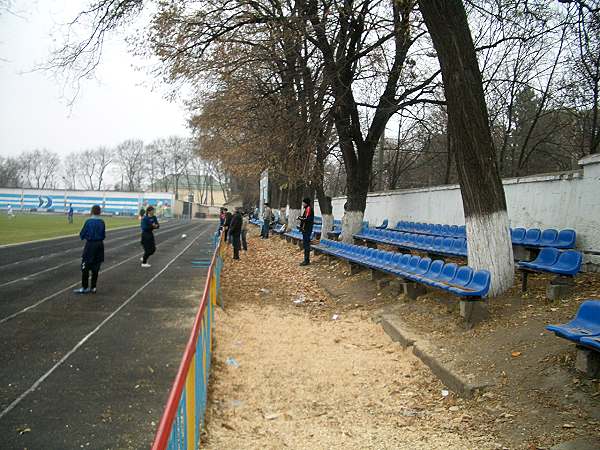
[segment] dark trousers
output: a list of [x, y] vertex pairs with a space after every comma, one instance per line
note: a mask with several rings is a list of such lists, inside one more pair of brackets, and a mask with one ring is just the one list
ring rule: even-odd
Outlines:
[[87, 290], [88, 284], [90, 272], [91, 272], [91, 289], [96, 288], [100, 266], [100, 264], [92, 264], [90, 265], [83, 262], [81, 267], [82, 271], [82, 287]]
[[223, 229], [224, 231], [224, 241], [228, 241], [229, 237], [229, 226], [227, 225], [225, 225]]
[[303, 233], [303, 238], [304, 258], [304, 262], [310, 262], [310, 245], [312, 232], [308, 233]]
[[263, 226], [261, 234], [262, 237], [267, 238], [269, 237], [269, 233], [270, 223], [268, 220], [264, 220]]
[[233, 247], [233, 259], [239, 259], [239, 252], [241, 247], [240, 242], [240, 234], [239, 232], [237, 233], [231, 233], [231, 235], [230, 235]]
[[144, 249], [143, 262], [145, 264], [150, 256], [155, 253], [156, 247], [153, 232], [143, 232], [141, 242]]
[[241, 234], [242, 246], [243, 250], [246, 251], [247, 251], [247, 230], [242, 230]]

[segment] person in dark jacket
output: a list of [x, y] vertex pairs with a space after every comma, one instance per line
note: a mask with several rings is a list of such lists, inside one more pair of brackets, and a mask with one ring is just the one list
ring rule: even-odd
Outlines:
[[224, 208], [225, 212], [225, 220], [223, 228], [224, 232], [224, 240], [228, 242], [229, 236], [229, 228], [230, 230], [231, 221], [233, 216], [231, 212], [229, 212], [227, 208]]
[[69, 208], [67, 214], [68, 222], [69, 224], [73, 224], [73, 218], [74, 210], [71, 202], [69, 205]]
[[[91, 293], [96, 293], [97, 280], [101, 264], [104, 260], [104, 250], [103, 241], [105, 238], [105, 222], [100, 218], [101, 208], [99, 205], [94, 205], [91, 209], [91, 217], [85, 222], [83, 227], [80, 232], [80, 239], [86, 241], [82, 255], [81, 272], [82, 270], [82, 287], [74, 292], [80, 294]], [[91, 271], [91, 286], [89, 287], [89, 279]]]
[[155, 241], [153, 231], [160, 227], [158, 220], [155, 216], [155, 210], [153, 206], [147, 206], [146, 213], [141, 222], [141, 228], [142, 232], [141, 237], [141, 243], [144, 249], [144, 254], [141, 260], [142, 262], [141, 267], [147, 268], [152, 266], [147, 261], [150, 256], [155, 253], [156, 249]]
[[233, 246], [233, 259], [239, 260], [239, 254], [241, 247], [241, 236], [243, 221], [242, 215], [240, 209], [238, 208], [233, 215], [230, 224], [230, 234], [231, 242]]
[[303, 199], [303, 215], [297, 218], [300, 220], [300, 229], [302, 233], [303, 237], [304, 261], [299, 265], [305, 266], [310, 264], [310, 245], [314, 222], [314, 212], [311, 205], [311, 201], [308, 197]]

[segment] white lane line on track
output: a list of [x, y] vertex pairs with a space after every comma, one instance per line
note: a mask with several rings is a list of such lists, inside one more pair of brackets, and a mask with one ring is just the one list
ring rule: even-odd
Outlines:
[[[70, 248], [68, 249], [39, 256], [35, 256], [25, 259], [2, 265], [0, 265], [0, 270], [12, 266], [25, 263], [37, 259], [41, 259], [48, 258], [70, 252], [76, 251], [78, 249]], [[108, 240], [108, 242], [115, 242], [132, 236], [131, 234], [127, 234], [123, 236], [118, 236], [114, 238]], [[183, 227], [186, 224], [181, 224], [170, 226], [165, 228], [164, 231], [167, 231]], [[134, 227], [129, 227], [131, 228], [116, 230], [119, 231], [134, 231]], [[107, 232], [113, 231], [111, 228]]]
[[49, 370], [43, 375], [28, 389], [24, 392], [0, 413], [0, 420], [19, 404], [26, 396], [35, 391], [46, 378], [47, 378], [60, 366], [88, 340], [122, 309], [126, 306], [141, 292], [164, 272], [168, 269], [168, 267], [184, 253], [199, 238], [212, 228], [208, 228], [197, 236], [180, 252], [172, 259], [156, 274], [152, 278], [139, 288], [126, 300], [116, 309], [97, 326], [82, 339]]
[[[0, 319], [0, 325], [42, 304], [71, 289], [80, 284], [80, 280], [70, 285], [65, 288], [54, 293], [31, 305], [10, 315]], [[105, 273], [135, 258], [139, 258], [140, 252], [130, 257], [105, 269], [100, 271], [100, 274]], [[171, 240], [176, 238], [178, 236], [174, 236], [162, 242], [165, 243]]]
[[[0, 288], [22, 281], [26, 281], [31, 279], [41, 274], [54, 270], [72, 263], [80, 259], [79, 258], [75, 258], [67, 261], [61, 264], [33, 273], [27, 275], [4, 283], [0, 284]], [[138, 241], [133, 241], [116, 247], [110, 248], [106, 251], [108, 252], [122, 248], [136, 243]], [[109, 241], [109, 243], [128, 238], [135, 237], [133, 236], [124, 236], [122, 237], [116, 238]], [[189, 224], [181, 225], [167, 229], [166, 232], [185, 227], [185, 226]], [[72, 249], [67, 251], [73, 251]], [[160, 235], [161, 233], [157, 233]]]

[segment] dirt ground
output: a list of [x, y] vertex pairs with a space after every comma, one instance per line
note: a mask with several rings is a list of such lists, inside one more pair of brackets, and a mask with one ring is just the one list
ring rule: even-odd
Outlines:
[[[253, 231], [249, 250], [240, 261], [226, 260], [223, 278], [224, 311], [217, 311], [215, 363], [212, 375], [205, 448], [273, 448], [490, 449], [515, 448], [542, 449], [577, 437], [600, 436], [600, 383], [578, 375], [573, 368], [574, 346], [543, 331], [545, 324], [563, 322], [573, 315], [581, 299], [599, 295], [600, 276], [582, 275], [572, 297], [551, 305], [542, 300], [546, 279], [531, 278], [528, 296], [522, 296], [517, 287], [506, 296], [490, 303], [491, 319], [469, 331], [465, 331], [457, 312], [442, 300], [443, 294], [431, 292], [410, 303], [387, 288], [379, 290], [366, 271], [350, 276], [343, 265], [317, 256], [310, 267], [300, 268], [301, 252], [278, 238], [261, 241]], [[437, 350], [436, 356], [472, 382], [488, 381], [493, 385], [473, 400], [460, 399], [442, 385], [411, 352], [392, 342], [377, 322], [382, 313], [398, 315], [412, 332], [427, 339]]]

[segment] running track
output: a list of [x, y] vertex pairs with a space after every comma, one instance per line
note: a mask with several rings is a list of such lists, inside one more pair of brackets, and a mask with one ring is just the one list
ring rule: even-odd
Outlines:
[[169, 221], [156, 233], [157, 253], [150, 259], [151, 269], [141, 269], [140, 264], [141, 249], [138, 228], [108, 231], [105, 243], [105, 260], [100, 273], [97, 294], [80, 296], [71, 292], [80, 284], [80, 259], [82, 244], [76, 236], [10, 247], [0, 248], [0, 449], [100, 449], [149, 448], [188, 337], [204, 284], [207, 269], [192, 268], [190, 260], [211, 257], [215, 221]]

